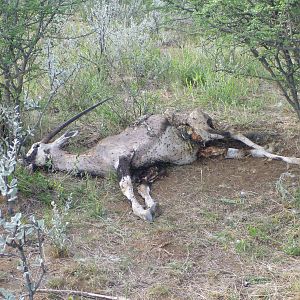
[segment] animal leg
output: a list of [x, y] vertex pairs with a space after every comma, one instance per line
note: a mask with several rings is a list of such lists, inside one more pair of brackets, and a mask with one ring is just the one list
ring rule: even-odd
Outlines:
[[245, 157], [249, 155], [253, 157], [260, 158], [266, 157], [264, 153], [260, 150], [262, 149], [249, 149], [225, 148], [221, 148], [213, 146], [211, 146], [200, 150], [198, 154], [199, 157], [210, 157], [222, 155], [225, 155], [225, 158], [230, 159], [240, 159]]
[[[300, 159], [298, 158], [290, 157], [286, 157], [273, 154], [269, 152], [262, 147], [256, 144], [249, 140], [252, 143], [247, 144], [248, 146], [252, 145], [251, 146], [255, 145], [256, 149], [243, 149], [231, 148], [225, 149], [227, 148], [221, 148], [213, 146], [208, 147], [200, 150], [198, 154], [199, 157], [210, 157], [222, 155], [225, 155], [225, 158], [232, 159], [240, 159], [250, 155], [251, 156], [257, 158], [270, 158], [278, 160], [282, 160], [289, 163], [298, 164], [300, 163]], [[247, 139], [246, 136], [245, 139]], [[243, 141], [245, 141], [244, 138]]]
[[70, 139], [74, 137], [78, 134], [78, 131], [76, 130], [72, 131], [68, 131], [60, 137], [53, 142], [53, 146], [57, 147], [58, 148], [62, 148], [69, 140]]
[[[265, 150], [263, 151], [260, 149], [244, 149], [228, 148], [226, 153], [225, 158], [234, 159], [239, 159], [249, 155], [255, 158], [271, 158], [288, 162], [287, 160], [283, 160], [282, 158], [287, 159], [293, 159], [293, 160], [291, 163], [297, 163], [298, 158], [283, 157], [278, 155], [273, 154], [270, 157], [266, 155], [266, 152], [270, 154], [271, 154]], [[296, 162], [294, 160], [295, 158], [296, 160]]]
[[280, 160], [291, 164], [295, 164], [300, 165], [300, 158], [292, 157], [288, 157], [274, 154], [267, 151], [261, 146], [253, 142], [245, 136], [241, 134], [230, 133], [231, 138], [238, 140], [242, 142], [253, 149], [251, 151], [250, 149], [250, 154], [254, 157], [264, 157], [276, 160]]
[[225, 158], [232, 159], [238, 159], [243, 158], [248, 154], [252, 155], [251, 154], [250, 152], [249, 154], [249, 150], [241, 149], [232, 148], [228, 148], [225, 154]]
[[151, 222], [153, 221], [153, 217], [151, 209], [149, 208], [145, 210], [139, 203], [136, 198], [134, 194], [132, 180], [130, 174], [130, 162], [132, 157], [121, 157], [118, 162], [116, 166], [117, 172], [119, 179], [119, 184], [122, 192], [125, 196], [131, 203], [133, 213], [142, 219]]
[[146, 206], [150, 209], [153, 214], [156, 212], [158, 204], [151, 196], [150, 193], [150, 188], [148, 184], [143, 183], [139, 185], [137, 189], [141, 197], [144, 198]]

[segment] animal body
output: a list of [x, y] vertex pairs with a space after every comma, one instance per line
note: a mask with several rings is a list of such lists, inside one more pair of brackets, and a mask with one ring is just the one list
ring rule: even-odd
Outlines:
[[[63, 150], [63, 146], [73, 137], [77, 135], [79, 131], [71, 131], [67, 132], [53, 142], [49, 142], [52, 137], [66, 125], [62, 126], [40, 142], [34, 144], [28, 152], [25, 158], [25, 164], [31, 168], [44, 166], [50, 163], [54, 170], [81, 173], [87, 173], [99, 176], [105, 176], [112, 172], [117, 172], [120, 187], [122, 192], [130, 202], [134, 214], [146, 221], [153, 221], [157, 206], [157, 202], [151, 197], [149, 184], [144, 180], [140, 182], [137, 188], [138, 193], [145, 199], [146, 209], [139, 203], [135, 195], [132, 179], [133, 172], [141, 168], [146, 168], [161, 163], [169, 163], [180, 165], [192, 163], [197, 159], [199, 152], [206, 153], [211, 150], [206, 146], [210, 141], [231, 138], [241, 141], [250, 147], [248, 154], [258, 157], [267, 157], [293, 163], [300, 164], [300, 159], [291, 157], [284, 157], [267, 152], [264, 148], [254, 143], [243, 135], [227, 131], [216, 130], [210, 117], [199, 108], [189, 113], [185, 112], [167, 112], [163, 114], [152, 115], [139, 120], [134, 125], [130, 126], [118, 135], [110, 136], [103, 139], [95, 146], [83, 154], [78, 155], [69, 153]], [[244, 151], [229, 148], [223, 151], [230, 158], [240, 157]], [[69, 120], [64, 124], [70, 124]]]

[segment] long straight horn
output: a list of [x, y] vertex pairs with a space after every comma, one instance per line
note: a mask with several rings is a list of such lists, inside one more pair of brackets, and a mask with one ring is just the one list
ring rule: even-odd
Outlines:
[[53, 137], [67, 126], [82, 116], [86, 114], [100, 105], [112, 99], [112, 97], [106, 99], [101, 101], [85, 110], [74, 116], [59, 126], [44, 137], [41, 141], [43, 143], [48, 143]]

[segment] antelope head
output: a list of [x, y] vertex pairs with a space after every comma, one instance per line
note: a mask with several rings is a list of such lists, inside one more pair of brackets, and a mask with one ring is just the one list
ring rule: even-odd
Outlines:
[[180, 131], [183, 137], [192, 141], [205, 144], [206, 142], [217, 139], [222, 139], [226, 137], [230, 137], [230, 133], [225, 131], [215, 130], [211, 117], [205, 113], [199, 108], [198, 108], [189, 113], [175, 113], [177, 112], [171, 114], [167, 112], [167, 116], [171, 124], [175, 125]]
[[53, 130], [47, 135], [39, 142], [33, 144], [30, 149], [27, 153], [24, 159], [24, 163], [27, 168], [32, 170], [36, 167], [45, 166], [51, 160], [51, 156], [56, 150], [56, 152], [61, 148], [67, 143], [69, 139], [77, 135], [79, 131], [69, 131], [67, 132], [59, 138], [54, 141], [55, 142], [50, 143], [50, 140], [61, 131], [70, 124], [97, 107], [98, 106], [113, 98], [107, 98], [104, 100], [99, 102], [76, 115], [59, 126]]
[[64, 134], [60, 137], [54, 141], [50, 143], [48, 142], [50, 141], [45, 138], [43, 139], [39, 142], [33, 144], [30, 149], [27, 153], [24, 159], [24, 161], [25, 165], [28, 169], [33, 170], [37, 167], [41, 167], [47, 165], [51, 160], [52, 155], [59, 150], [67, 143], [70, 138], [75, 137], [78, 133], [77, 129], [76, 131], [69, 131]]

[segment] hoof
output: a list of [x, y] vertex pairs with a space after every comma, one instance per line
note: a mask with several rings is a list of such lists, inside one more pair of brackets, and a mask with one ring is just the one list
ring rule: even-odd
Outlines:
[[144, 216], [143, 215], [144, 220], [146, 220], [148, 222], [153, 222], [154, 218], [154, 214], [151, 209], [152, 208], [150, 208], [146, 210]]
[[133, 209], [133, 213], [140, 218], [148, 222], [153, 222], [154, 218], [154, 214], [150, 208], [146, 209], [139, 208], [141, 209]]
[[152, 214], [156, 214], [157, 210], [158, 210], [159, 206], [157, 202], [156, 202], [149, 208]]

